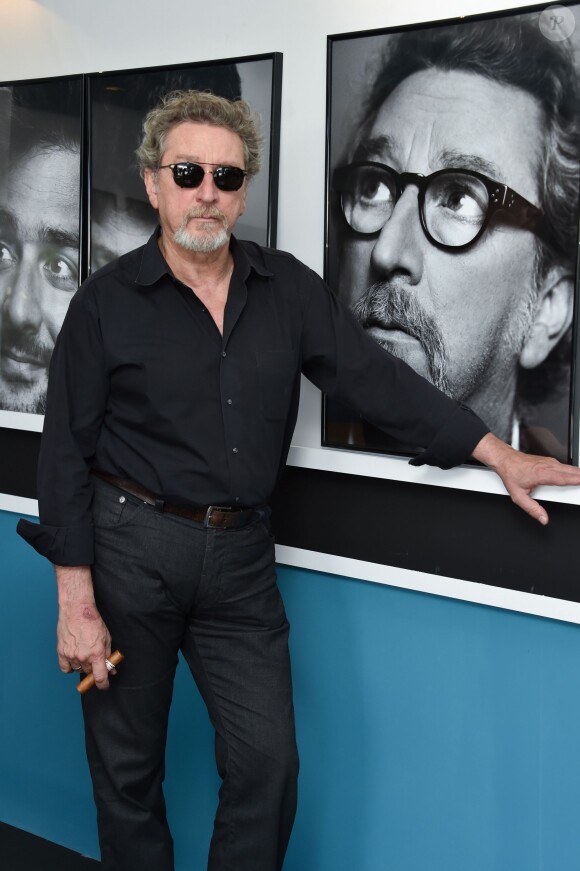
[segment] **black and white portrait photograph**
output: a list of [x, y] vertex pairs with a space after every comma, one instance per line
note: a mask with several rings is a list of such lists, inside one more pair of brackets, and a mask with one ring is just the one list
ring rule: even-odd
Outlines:
[[79, 286], [80, 183], [81, 175], [81, 78], [76, 77], [14, 84], [0, 89], [0, 425], [28, 429], [40, 429], [45, 403], [48, 370], [51, 354], [71, 298]]
[[[571, 423], [574, 370], [573, 336], [577, 273], [580, 158], [580, 5], [573, 4], [409, 27], [329, 37], [328, 75], [327, 232], [326, 278], [373, 339], [406, 362], [449, 395], [481, 416], [496, 435], [522, 450], [567, 460], [573, 457]], [[413, 453], [334, 400], [325, 399], [323, 445], [389, 453]]]
[[146, 242], [156, 226], [157, 216], [149, 202], [135, 155], [146, 114], [165, 95], [184, 88], [208, 91], [233, 100], [244, 98], [261, 117], [264, 146], [263, 170], [252, 183], [252, 195], [239, 226], [240, 237], [275, 246], [276, 229], [281, 81], [281, 55], [271, 54], [177, 66], [90, 74], [0, 85], [0, 428], [42, 431], [50, 358], [71, 299], [88, 273]]
[[[116, 72], [89, 76], [90, 123], [90, 266], [92, 271], [124, 253], [146, 242], [157, 223], [157, 216], [148, 199], [143, 182], [139, 175], [135, 153], [141, 139], [143, 118], [166, 95], [174, 91], [186, 89], [206, 90], [232, 100], [244, 98], [262, 117], [262, 131], [266, 144], [270, 141], [276, 57], [269, 55], [235, 61], [198, 63], [182, 66]], [[270, 199], [275, 194], [271, 182], [271, 149], [266, 146], [264, 171], [252, 183], [252, 195], [247, 212], [240, 221], [240, 237], [264, 244], [275, 244], [275, 228], [270, 219]]]

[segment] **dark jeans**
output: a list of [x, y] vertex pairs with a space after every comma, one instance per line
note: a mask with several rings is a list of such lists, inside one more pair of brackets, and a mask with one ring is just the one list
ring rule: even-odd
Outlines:
[[267, 518], [256, 511], [256, 521], [236, 530], [207, 529], [201, 524], [163, 513], [96, 479], [94, 513], [96, 548], [94, 579], [96, 602], [113, 638], [113, 649], [119, 648], [126, 656], [107, 693], [92, 689], [83, 699], [87, 751], [97, 807], [103, 871], [172, 871], [173, 853], [162, 790], [167, 725], [176, 665], [181, 650], [207, 706], [216, 735], [216, 761], [222, 782], [208, 861], [208, 871], [277, 871], [281, 869], [295, 814], [297, 764], [288, 645], [288, 625], [275, 577], [273, 543]]

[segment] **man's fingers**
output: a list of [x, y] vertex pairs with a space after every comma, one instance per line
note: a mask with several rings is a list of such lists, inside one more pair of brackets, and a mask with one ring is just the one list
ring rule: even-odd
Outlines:
[[105, 663], [105, 658], [104, 658], [92, 663], [92, 671], [95, 681], [96, 687], [101, 690], [105, 690], [109, 688], [109, 672]]
[[559, 464], [559, 466], [553, 466], [541, 469], [538, 475], [538, 485], [544, 484], [549, 485], [563, 486], [574, 485], [580, 485], [580, 469], [567, 465]]
[[58, 659], [59, 669], [64, 673], [68, 673], [73, 670], [68, 658], [58, 654]]
[[552, 458], [526, 455], [508, 448], [506, 452], [501, 446], [500, 461], [495, 469], [500, 476], [514, 503], [542, 525], [546, 525], [549, 520], [547, 511], [529, 495], [541, 486], [564, 486], [575, 485], [580, 486], [580, 469], [574, 466], [563, 464]]
[[[109, 688], [109, 670], [106, 665], [106, 657], [104, 654], [100, 657], [91, 661], [82, 662], [78, 659], [72, 660], [65, 656], [58, 654], [59, 669], [64, 673], [76, 672], [80, 674], [90, 675], [92, 673], [96, 685], [98, 689], [105, 690]], [[110, 673], [116, 673], [115, 669]]]
[[[82, 672], [89, 674], [94, 670], [92, 661], [88, 659], [83, 662], [80, 656], [70, 653], [61, 653], [57, 651], [58, 662], [60, 670], [64, 673], [77, 672]], [[106, 678], [108, 674], [108, 670], [105, 663], [106, 655], [102, 654], [100, 658], [101, 666], [98, 670], [100, 675], [104, 674]]]
[[534, 487], [542, 485], [554, 485], [559, 486], [580, 485], [580, 470], [578, 467], [565, 464], [559, 462], [553, 458], [543, 457], [535, 457], [531, 456], [527, 458], [529, 465], [524, 476], [529, 478], [530, 486]]
[[549, 521], [548, 515], [545, 509], [535, 500], [523, 490], [519, 489], [510, 494], [514, 503], [542, 525], [547, 525]]

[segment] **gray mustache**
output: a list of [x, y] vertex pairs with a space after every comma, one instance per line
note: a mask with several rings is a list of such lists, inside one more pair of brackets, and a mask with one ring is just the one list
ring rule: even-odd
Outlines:
[[398, 287], [379, 282], [370, 286], [365, 293], [355, 304], [352, 309], [355, 316], [364, 328], [375, 326], [385, 329], [400, 329], [418, 340], [425, 352], [431, 382], [441, 390], [449, 395], [450, 390], [447, 372], [448, 358], [443, 337], [439, 328], [433, 318], [425, 312], [414, 295]]

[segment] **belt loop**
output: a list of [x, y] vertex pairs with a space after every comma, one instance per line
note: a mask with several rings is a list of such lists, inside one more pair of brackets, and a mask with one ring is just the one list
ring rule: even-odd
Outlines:
[[161, 499], [156, 499], [154, 505], [154, 511], [157, 513], [163, 513], [165, 509], [165, 501]]
[[204, 520], [204, 525], [206, 528], [209, 527], [211, 521], [211, 517], [213, 510], [214, 506], [210, 505], [207, 509]]

